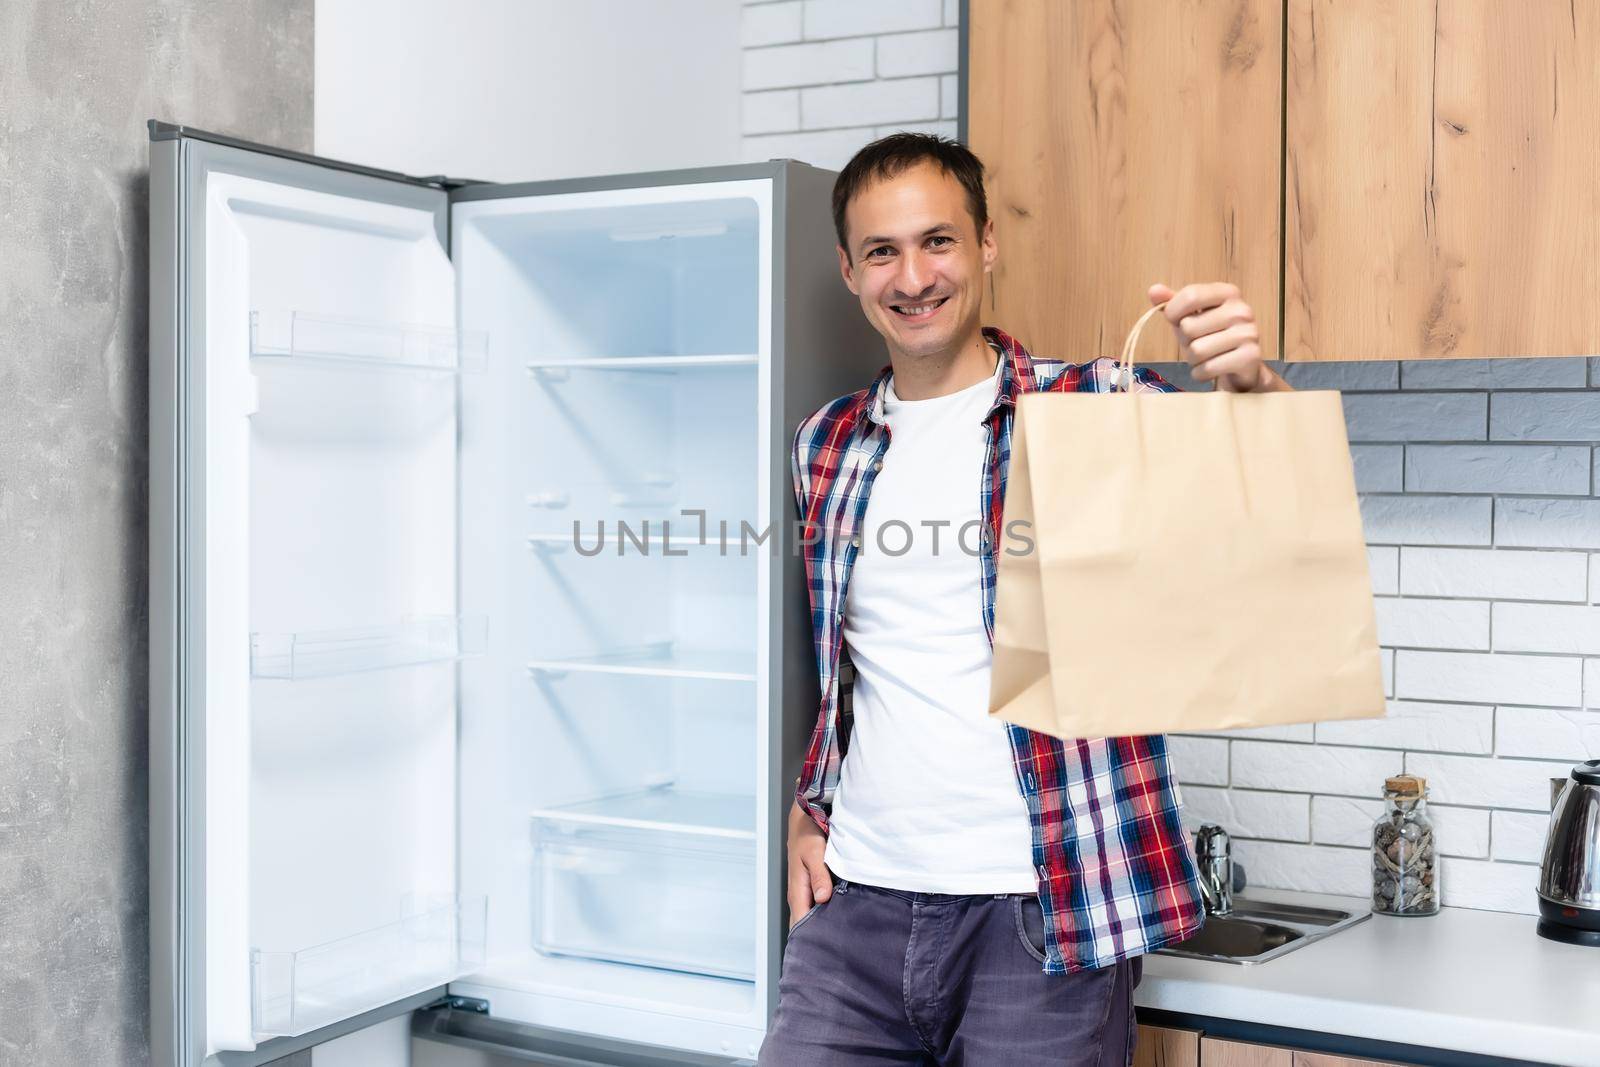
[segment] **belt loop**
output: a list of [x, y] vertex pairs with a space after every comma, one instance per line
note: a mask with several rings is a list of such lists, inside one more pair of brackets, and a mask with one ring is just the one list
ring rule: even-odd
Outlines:
[[847, 892], [849, 888], [850, 884], [847, 880], [841, 878], [836, 881], [834, 888], [836, 892]]

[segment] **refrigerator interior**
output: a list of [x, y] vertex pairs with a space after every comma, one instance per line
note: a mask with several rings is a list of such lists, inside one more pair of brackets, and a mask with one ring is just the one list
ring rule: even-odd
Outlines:
[[482, 647], [487, 620], [460, 616], [457, 582], [458, 378], [483, 373], [486, 339], [457, 335], [453, 272], [436, 227], [436, 212], [252, 179], [217, 169], [204, 184], [205, 478], [206, 1020], [208, 1049], [247, 1049], [268, 1036], [302, 1033], [431, 987], [481, 963], [485, 900], [461, 895], [456, 880], [457, 660]]
[[462, 377], [461, 600], [467, 614], [493, 619], [483, 656], [461, 663], [461, 878], [465, 893], [489, 898], [486, 964], [451, 991], [487, 998], [496, 1017], [710, 1052], [755, 1053], [766, 1014], [767, 843], [756, 833], [766, 792], [769, 543], [741, 551], [740, 536], [765, 531], [771, 266], [770, 181], [762, 180], [468, 200], [451, 208], [462, 329], [495, 339], [485, 374]]

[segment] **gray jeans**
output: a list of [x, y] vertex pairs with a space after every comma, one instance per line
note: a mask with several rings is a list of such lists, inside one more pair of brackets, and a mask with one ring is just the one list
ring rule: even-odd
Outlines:
[[814, 907], [791, 929], [782, 964], [778, 1005], [759, 1057], [761, 1067], [817, 1067], [898, 1063], [945, 1067], [1127, 1067], [1134, 1048], [1133, 992], [1143, 967], [1138, 957], [1101, 968], [1060, 975], [1043, 974], [1043, 920], [1034, 895], [961, 895], [906, 892], [839, 880], [829, 901]]

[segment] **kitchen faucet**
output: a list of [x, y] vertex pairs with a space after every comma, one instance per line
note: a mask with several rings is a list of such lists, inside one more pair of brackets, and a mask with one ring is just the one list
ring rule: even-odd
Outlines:
[[1199, 880], [1205, 908], [1208, 915], [1226, 916], [1232, 912], [1234, 890], [1244, 888], [1244, 868], [1233, 864], [1231, 857], [1231, 838], [1219, 824], [1206, 823], [1201, 826], [1195, 836], [1195, 849], [1199, 870]]

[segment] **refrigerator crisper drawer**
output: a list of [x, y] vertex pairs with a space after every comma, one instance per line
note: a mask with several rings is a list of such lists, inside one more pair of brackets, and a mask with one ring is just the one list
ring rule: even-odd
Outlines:
[[[751, 981], [755, 971], [755, 843], [753, 834], [709, 825], [612, 825], [575, 810], [569, 818], [557, 809], [533, 815], [535, 882], [533, 928], [534, 947], [545, 954], [579, 957]], [[703, 798], [648, 791], [612, 800], [606, 805], [620, 812], [642, 799], [647, 807], [703, 805]]]
[[480, 967], [484, 958], [486, 898], [446, 896], [407, 900], [397, 920], [345, 938], [295, 951], [253, 951], [252, 960], [254, 1030], [258, 1038], [302, 1034], [444, 983]]

